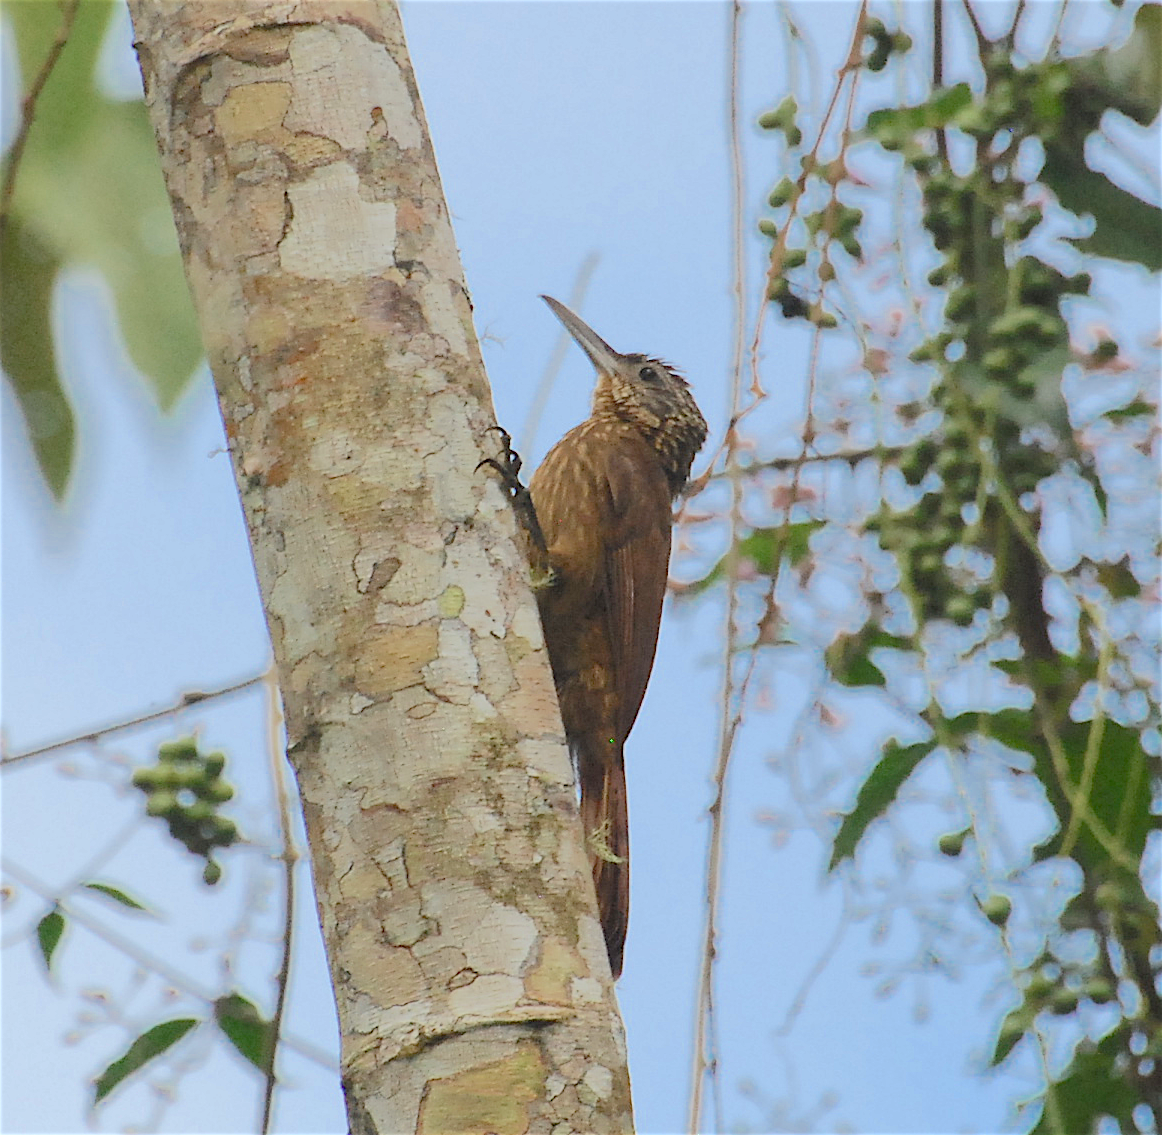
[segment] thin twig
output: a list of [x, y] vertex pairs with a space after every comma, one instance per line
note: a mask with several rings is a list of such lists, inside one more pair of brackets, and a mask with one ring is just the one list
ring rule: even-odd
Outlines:
[[1059, 50], [1063, 32], [1064, 23], [1069, 5], [1069, 0], [1061, 0], [1057, 18], [1051, 38], [1047, 56], [1051, 58], [1057, 54]]
[[852, 921], [851, 908], [850, 882], [845, 879], [843, 883], [842, 908], [831, 937], [820, 953], [816, 957], [812, 965], [800, 984], [782, 1022], [773, 1034], [777, 1038], [788, 1036], [805, 1005], [812, 988], [834, 958]]
[[[714, 1027], [715, 1007], [714, 988], [717, 948], [717, 925], [727, 776], [759, 652], [751, 649], [744, 675], [736, 686], [732, 667], [737, 653], [735, 625], [738, 607], [738, 552], [742, 526], [742, 482], [745, 471], [738, 462], [738, 423], [767, 397], [758, 375], [758, 356], [764, 322], [760, 311], [748, 352], [745, 342], [744, 188], [737, 112], [739, 59], [738, 36], [740, 17], [739, 0], [732, 5], [730, 111], [735, 221], [735, 270], [736, 340], [733, 375], [731, 423], [723, 443], [726, 453], [726, 474], [732, 483], [731, 538], [724, 566], [727, 580], [724, 668], [718, 753], [714, 774], [714, 798], [708, 810], [710, 816], [704, 907], [704, 932], [700, 973], [688, 1130], [693, 1135], [700, 1131], [703, 1083], [708, 1073], [716, 1089], [720, 1078]], [[866, 0], [858, 14], [850, 48], [839, 75], [810, 155], [817, 155], [848, 74], [857, 72], [866, 17]], [[813, 410], [815, 378], [821, 329], [816, 326], [812, 344], [806, 425], [800, 461], [796, 464], [793, 483], [796, 491], [803, 462], [814, 439]], [[772, 267], [764, 279], [763, 296], [767, 293], [798, 203], [792, 202], [791, 216], [779, 235]], [[752, 402], [741, 409], [743, 358], [749, 353]], [[781, 561], [781, 549], [775, 548], [775, 562]], [[770, 597], [778, 580], [773, 578]]]
[[61, 7], [61, 22], [56, 36], [27, 94], [22, 101], [20, 127], [9, 151], [6, 171], [0, 195], [0, 238], [4, 234], [10, 213], [18, 173], [33, 121], [37, 102], [70, 36], [80, 0], [63, 0]]
[[732, 367], [731, 424], [726, 434], [726, 470], [731, 479], [731, 537], [726, 559], [727, 595], [724, 635], [722, 706], [719, 749], [714, 775], [715, 796], [709, 808], [710, 825], [706, 871], [703, 945], [699, 982], [687, 1128], [690, 1135], [700, 1133], [703, 1085], [709, 1071], [715, 1088], [719, 1079], [714, 1014], [714, 990], [718, 897], [726, 773], [733, 744], [732, 717], [732, 675], [738, 580], [737, 564], [742, 522], [742, 473], [737, 460], [737, 423], [741, 408], [743, 364], [746, 346], [746, 276], [745, 183], [739, 116], [741, 2], [733, 0], [730, 12], [728, 126], [730, 141], [734, 260], [733, 268], [734, 344]]
[[1006, 42], [1010, 52], [1015, 45], [1015, 41], [1026, 6], [1027, 0], [1017, 0], [1013, 18], [1009, 29], [1006, 35]]
[[121, 721], [53, 742], [17, 754], [5, 755], [0, 760], [0, 769], [42, 758], [58, 750], [85, 743], [92, 743], [109, 734], [128, 730], [177, 713], [192, 706], [232, 695], [264, 681], [264, 675], [259, 675], [210, 691], [188, 691], [176, 703], [131, 719]]
[[983, 63], [991, 48], [991, 44], [984, 32], [971, 5], [971, 0], [962, 0], [964, 9], [972, 27], [977, 43], [979, 57]]
[[288, 989], [294, 931], [295, 893], [295, 872], [299, 855], [293, 832], [289, 792], [284, 768], [285, 752], [282, 742], [282, 716], [275, 672], [273, 665], [264, 677], [267, 700], [267, 740], [277, 801], [282, 849], [281, 859], [284, 873], [284, 918], [280, 965], [276, 981], [276, 998], [268, 1039], [263, 1110], [261, 1130], [264, 1135], [271, 1131], [274, 1094], [277, 1086], [276, 1061]]
[[[816, 168], [818, 156], [848, 74], [857, 74], [862, 62], [862, 45], [867, 16], [867, 0], [863, 0], [856, 18], [855, 29], [847, 57], [839, 69], [838, 78], [821, 121], [816, 138], [803, 169]], [[798, 194], [791, 199], [788, 217], [778, 233], [772, 249], [771, 266], [764, 279], [763, 292], [764, 296], [768, 293], [776, 275], [781, 270], [789, 233], [796, 218], [803, 194]], [[741, 420], [755, 408], [765, 395], [758, 372], [758, 363], [765, 320], [761, 310], [756, 322], [750, 350], [753, 401], [735, 416], [735, 420]], [[800, 179], [801, 185], [807, 174], [803, 174]]]
[[[933, 76], [932, 80], [934, 89], [941, 89], [944, 83], [944, 0], [933, 0]], [[937, 152], [941, 162], [947, 164], [948, 158], [947, 138], [944, 126], [939, 126], [936, 131]]]

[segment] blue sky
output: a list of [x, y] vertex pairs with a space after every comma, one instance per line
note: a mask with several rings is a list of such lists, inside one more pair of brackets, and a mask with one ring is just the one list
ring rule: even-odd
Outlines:
[[[717, 441], [726, 422], [732, 335], [730, 193], [726, 122], [728, 5], [715, 3], [408, 3], [404, 20], [468, 282], [499, 418], [517, 437], [561, 329], [537, 297], [543, 291], [567, 301], [584, 260], [599, 256], [581, 314], [616, 348], [669, 358], [688, 376]], [[73, 494], [58, 510], [38, 482], [8, 386], [3, 387], [4, 734], [14, 752], [172, 702], [185, 689], [215, 687], [264, 669], [266, 634], [211, 386], [201, 372], [171, 418], [159, 417], [108, 323], [108, 301], [94, 277], [78, 270], [60, 288], [60, 316], [69, 323], [64, 372], [83, 425]], [[873, 942], [872, 924], [845, 917], [842, 886], [824, 881], [825, 843], [801, 826], [780, 842], [759, 817], [791, 807], [768, 762], [785, 745], [813, 681], [792, 659], [767, 675], [773, 710], [746, 733], [730, 781], [720, 1000], [725, 1128], [761, 1130], [780, 1106], [784, 1131], [995, 1132], [1011, 1123], [1010, 1102], [1036, 1085], [1024, 1075], [979, 1075], [1005, 995], [982, 1006], [998, 971], [966, 961], [959, 980], [916, 974], [885, 998], [861, 966], [909, 957], [924, 930], [903, 913]], [[628, 1031], [638, 1130], [659, 1135], [683, 1129], [691, 1050], [707, 806], [718, 711], [721, 602], [669, 606], [649, 695], [627, 749], [635, 884], [626, 965], [618, 991]], [[132, 832], [101, 872], [168, 913], [164, 922], [126, 921], [98, 905], [93, 915], [142, 938], [212, 988], [223, 979], [213, 948], [189, 951], [189, 940], [212, 935], [270, 874], [253, 852], [226, 858], [228, 878], [217, 893], [203, 893], [193, 864], [147, 826], [133, 826], [136, 798], [91, 775], [109, 766], [78, 754], [79, 779], [42, 766], [4, 776], [4, 852], [56, 888], [123, 826]], [[4, 1128], [13, 1132], [81, 1130], [85, 1082], [124, 1046], [115, 1027], [65, 1046], [85, 988], [131, 984], [133, 968], [77, 927], [61, 949], [59, 976], [50, 987], [21, 931], [44, 910], [28, 887], [18, 887], [3, 941]], [[743, 112], [749, 231], [779, 170], [779, 147], [749, 125], [789, 87], [776, 8], [753, 6], [744, 18]], [[232, 1131], [252, 1126], [259, 1092], [251, 1072], [222, 1045], [205, 1044], [164, 1115], [164, 1130]], [[244, 829], [268, 831], [270, 806], [260, 694], [184, 713], [181, 722], [230, 752]], [[334, 1020], [313, 911], [302, 903], [289, 1029], [333, 1052]], [[328, 1070], [289, 1052], [277, 1131], [343, 1131], [338, 1084]], [[792, 438], [803, 413], [806, 333], [775, 322], [766, 334], [765, 376], [780, 397], [763, 421], [769, 437]], [[553, 441], [586, 414], [592, 375], [580, 351], [570, 350], [537, 435], [524, 454], [530, 470]], [[854, 5], [805, 3], [794, 8], [823, 65], [815, 86], [824, 92], [846, 48]], [[939, 784], [918, 784], [913, 838], [922, 843], [948, 826]], [[269, 996], [270, 947], [252, 943], [238, 949], [234, 970], [257, 998]], [[125, 1089], [99, 1126], [141, 1122], [153, 1106], [146, 1093]], [[111, 742], [107, 750], [138, 761], [175, 730], [165, 724]], [[818, 959], [830, 958], [785, 1035], [776, 1035]], [[848, 725], [880, 721], [865, 703], [847, 700]], [[277, 925], [277, 897], [266, 894], [256, 936]], [[939, 888], [949, 881], [922, 864], [907, 885]], [[160, 994], [149, 986], [131, 1006], [148, 1023]], [[748, 1079], [769, 1103], [760, 1107], [738, 1089]], [[749, 247], [752, 275], [761, 268], [762, 243]]]

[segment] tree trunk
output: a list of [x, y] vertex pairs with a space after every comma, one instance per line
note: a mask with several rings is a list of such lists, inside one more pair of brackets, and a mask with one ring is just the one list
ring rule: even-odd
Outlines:
[[341, 1023], [343, 1082], [353, 1132], [627, 1132], [632, 1127], [624, 1041], [594, 901], [546, 653], [510, 509], [493, 476], [475, 467], [495, 446], [493, 410], [435, 162], [395, 6], [356, 0], [161, 4], [130, 0], [140, 62], [190, 284], [220, 400], [280, 676], [291, 754], [303, 797], [320, 914]]

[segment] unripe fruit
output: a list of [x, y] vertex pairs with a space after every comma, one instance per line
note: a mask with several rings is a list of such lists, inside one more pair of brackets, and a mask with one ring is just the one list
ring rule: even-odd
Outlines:
[[1000, 928], [1006, 925], [1012, 912], [1012, 902], [1007, 896], [1000, 894], [992, 894], [981, 905], [982, 912], [989, 921]]

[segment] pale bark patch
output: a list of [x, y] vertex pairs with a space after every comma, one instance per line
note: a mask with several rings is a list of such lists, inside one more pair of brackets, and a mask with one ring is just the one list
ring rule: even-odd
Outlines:
[[[373, 128], [375, 105], [382, 112], [390, 138], [405, 151], [422, 146], [423, 139], [409, 93], [399, 68], [383, 46], [368, 39], [360, 30], [347, 24], [333, 24], [304, 28], [290, 40], [290, 65], [298, 78], [295, 101], [286, 123], [289, 129], [332, 137], [346, 149], [361, 149], [366, 146], [368, 132]], [[352, 83], [350, 73], [353, 69], [365, 76], [365, 84]]]
[[461, 880], [448, 880], [426, 884], [422, 889], [424, 914], [438, 924], [440, 936], [450, 943], [455, 943], [464, 953], [467, 965], [481, 974], [519, 974], [536, 936], [536, 925], [529, 916], [514, 908], [497, 903], [494, 897], [475, 885]]
[[394, 265], [396, 242], [396, 209], [394, 203], [366, 201], [360, 194], [360, 180], [355, 170], [343, 160], [312, 171], [307, 179], [286, 189], [294, 215], [290, 230], [279, 246], [281, 266], [287, 271], [304, 278], [343, 281], [360, 276], [381, 273]]

